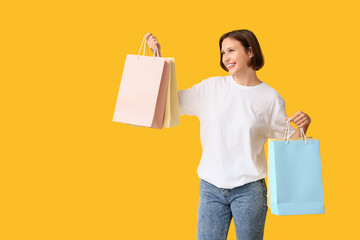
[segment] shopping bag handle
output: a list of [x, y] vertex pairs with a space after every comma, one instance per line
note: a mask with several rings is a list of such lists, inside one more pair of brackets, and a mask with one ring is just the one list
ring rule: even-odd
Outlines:
[[[291, 119], [290, 117], [287, 121], [287, 122], [283, 138], [283, 142], [284, 141], [286, 140], [286, 144], [288, 144], [289, 140], [289, 136], [288, 135], [290, 132], [290, 125]], [[307, 141], [306, 136], [303, 130], [303, 128], [300, 128], [301, 140], [304, 140], [305, 142], [306, 145], [307, 143]]]
[[[144, 44], [145, 41], [145, 45], [143, 51], [143, 56], [145, 56], [145, 48], [146, 50], [146, 55], [148, 55], [148, 50], [146, 42], [147, 43], [145, 36], [144, 37], [142, 41], [142, 43], [140, 47], [138, 55], [138, 59], [139, 59], [140, 53], [142, 48]], [[159, 53], [157, 45], [155, 45], [154, 53], [153, 58], [155, 58], [155, 56], [159, 57]]]

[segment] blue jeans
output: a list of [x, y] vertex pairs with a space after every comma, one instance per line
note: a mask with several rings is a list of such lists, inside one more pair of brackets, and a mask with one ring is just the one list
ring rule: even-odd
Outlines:
[[197, 230], [197, 240], [226, 240], [230, 224], [232, 218], [234, 218], [237, 240], [252, 240], [263, 239], [265, 221], [268, 207], [267, 206], [267, 193], [266, 184], [264, 179], [249, 183], [242, 186], [231, 189], [218, 188], [215, 186], [201, 179], [200, 180], [200, 194], [198, 211]]

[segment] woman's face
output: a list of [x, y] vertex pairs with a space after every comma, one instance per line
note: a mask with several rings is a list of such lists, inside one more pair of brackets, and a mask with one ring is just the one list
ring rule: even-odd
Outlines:
[[222, 43], [222, 47], [221, 51], [222, 55], [222, 60], [223, 64], [227, 67], [228, 70], [230, 75], [231, 75], [242, 72], [248, 68], [249, 68], [247, 64], [250, 60], [250, 56], [251, 58], [253, 56], [251, 51], [245, 52], [245, 50], [243, 46], [239, 41], [232, 38], [225, 38]]

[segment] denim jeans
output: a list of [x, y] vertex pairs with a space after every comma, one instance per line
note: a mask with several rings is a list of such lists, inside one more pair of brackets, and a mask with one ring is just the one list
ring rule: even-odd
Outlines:
[[231, 189], [218, 188], [215, 186], [201, 179], [200, 180], [200, 194], [198, 211], [197, 230], [197, 240], [226, 240], [231, 220], [233, 217], [235, 226], [237, 239], [240, 240], [252, 240], [263, 239], [265, 221], [268, 207], [267, 206], [267, 193], [266, 184], [264, 179], [249, 183], [242, 186]]

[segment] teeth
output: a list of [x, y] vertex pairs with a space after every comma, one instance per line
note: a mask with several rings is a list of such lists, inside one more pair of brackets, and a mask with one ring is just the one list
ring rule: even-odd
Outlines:
[[227, 67], [229, 67], [234, 65], [236, 64], [231, 64], [227, 65]]

